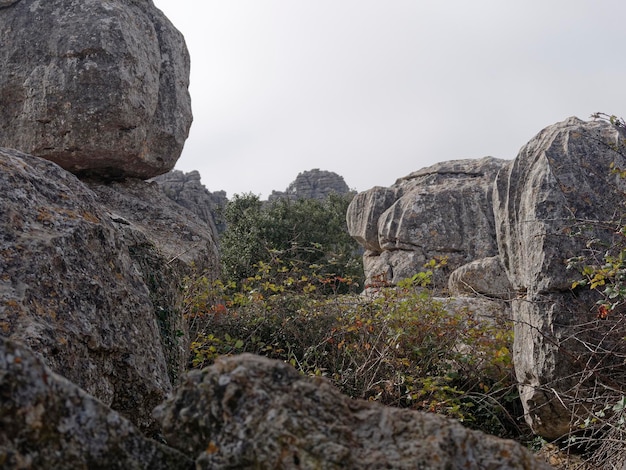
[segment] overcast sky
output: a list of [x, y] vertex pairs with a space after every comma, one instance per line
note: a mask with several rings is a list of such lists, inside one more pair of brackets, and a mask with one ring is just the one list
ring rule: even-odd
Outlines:
[[186, 172], [197, 169], [209, 191], [226, 190], [230, 198], [235, 193], [252, 192], [266, 198], [272, 189], [283, 190], [302, 171], [318, 168], [341, 174], [351, 188], [362, 191], [374, 186], [389, 186], [398, 178], [439, 161], [487, 156], [514, 158], [520, 147], [544, 127], [573, 115], [586, 119], [596, 110], [626, 116], [626, 0], [154, 0], [186, 38], [192, 61], [191, 88], [194, 123], [177, 168]]

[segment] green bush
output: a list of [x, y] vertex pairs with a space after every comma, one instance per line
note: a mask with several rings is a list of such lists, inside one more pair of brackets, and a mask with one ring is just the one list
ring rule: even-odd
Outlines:
[[[355, 281], [350, 285], [354, 291], [358, 290], [364, 276], [360, 256], [361, 252], [357, 243], [348, 233], [345, 215], [353, 195], [343, 196], [332, 194], [324, 200], [310, 199], [279, 199], [266, 203], [261, 202], [256, 195], [247, 194], [242, 196], [236, 195], [227, 205], [224, 212], [227, 228], [220, 240], [220, 250], [224, 283], [234, 282], [238, 285], [247, 278], [257, 275], [257, 265], [264, 263], [284, 262], [286, 266], [294, 265], [301, 271], [310, 275], [349, 277]], [[342, 289], [349, 287], [341, 284]]]
[[423, 286], [431, 276], [426, 272], [406, 281], [398, 289], [382, 289], [371, 299], [354, 295], [328, 295], [329, 285], [338, 293], [353, 282], [350, 278], [315, 274], [275, 258], [271, 263], [257, 263], [257, 272], [240, 283], [219, 281], [212, 283], [200, 278], [188, 286], [187, 316], [194, 332], [191, 366], [199, 368], [211, 364], [219, 355], [250, 352], [289, 362], [303, 374], [328, 377], [344, 393], [352, 397], [379, 401], [385, 404], [440, 413], [459, 419], [469, 426], [497, 434], [511, 436], [519, 435], [518, 421], [519, 409], [510, 352], [513, 328], [504, 320], [480, 321], [472, 311], [448, 312], [442, 302], [433, 298]]

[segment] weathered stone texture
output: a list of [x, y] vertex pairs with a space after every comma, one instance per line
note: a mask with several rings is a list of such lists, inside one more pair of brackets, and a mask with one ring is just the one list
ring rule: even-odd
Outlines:
[[180, 299], [182, 278], [196, 269], [213, 269], [216, 262], [216, 245], [209, 227], [166, 197], [155, 184], [134, 180], [109, 184], [90, 182], [92, 189], [52, 162], [11, 150], [0, 149], [0, 334], [22, 341], [42, 356], [50, 367], [129, 418], [143, 430], [153, 426], [151, 411], [171, 389], [171, 380], [176, 378], [187, 359], [186, 328], [176, 307]]
[[180, 155], [192, 120], [188, 90], [189, 58], [183, 37], [150, 0], [133, 1], [61, 0], [22, 0], [0, 9], [0, 103], [0, 143], [54, 161], [71, 172], [95, 174], [107, 177], [130, 176], [146, 179], [171, 170]]
[[383, 468], [404, 469], [427, 468], [432, 470], [454, 468], [500, 469], [542, 469], [548, 467], [535, 459], [529, 451], [513, 441], [505, 440], [467, 429], [457, 422], [436, 415], [379, 406], [375, 403], [351, 399], [341, 394], [325, 379], [304, 377], [288, 364], [248, 354], [218, 359], [214, 365], [202, 371], [192, 371], [173, 397], [155, 411], [170, 445], [197, 457], [197, 469], [256, 468], [308, 469], [379, 469]]
[[209, 225], [214, 225], [217, 232], [221, 233], [225, 230], [226, 225], [221, 212], [228, 202], [225, 191], [210, 192], [202, 183], [199, 171], [192, 171], [188, 173], [184, 173], [178, 170], [173, 170], [165, 174], [159, 176], [153, 179], [162, 189], [168, 197], [179, 204], [192, 212]]
[[[597, 296], [586, 288], [571, 292], [572, 281], [579, 275], [566, 269], [568, 259], [586, 254], [588, 240], [595, 240], [610, 246], [616, 234], [610, 224], [623, 202], [626, 182], [610, 171], [611, 162], [624, 169], [626, 165], [623, 149], [623, 140], [626, 136], [622, 129], [602, 121], [584, 122], [576, 118], [570, 118], [545, 129], [522, 148], [511, 166], [498, 176], [494, 193], [494, 206], [500, 257], [517, 296], [512, 305], [515, 328], [514, 360], [527, 420], [535, 432], [547, 438], [557, 438], [569, 433], [573, 424], [569, 397], [575, 395], [580, 404], [584, 397], [606, 389], [598, 384], [606, 378], [604, 373], [589, 374], [589, 380], [582, 378], [583, 369], [591, 370], [597, 361], [602, 361], [602, 370], [611, 370], [611, 383], [626, 378], [624, 364], [612, 364], [622, 356], [615, 350], [608, 356], [601, 354], [601, 349], [625, 346], [609, 345], [611, 322], [597, 322], [594, 306]], [[590, 355], [585, 342], [592, 348], [597, 348], [603, 342], [596, 354]]]
[[53, 469], [57, 470], [86, 468], [93, 469], [155, 469], [172, 470], [193, 468], [193, 462], [179, 452], [146, 438], [127, 420], [64, 378], [51, 371], [34, 353], [24, 346], [0, 336], [0, 467], [8, 469]]
[[374, 188], [356, 196], [348, 210], [347, 217], [349, 232], [368, 250], [364, 257], [364, 266], [368, 285], [380, 277], [393, 284], [422, 270], [425, 263], [435, 258], [446, 258], [448, 263], [443, 275], [435, 278], [436, 285], [442, 288], [447, 282], [447, 273], [473, 260], [497, 255], [497, 248], [491, 198], [496, 173], [510, 162], [487, 157], [479, 160], [460, 160], [440, 163], [411, 174], [398, 180], [391, 188]]
[[214, 226], [208, 224], [167, 197], [157, 184], [136, 179], [108, 182], [92, 179], [84, 182], [98, 197], [98, 202], [109, 215], [145, 284], [149, 291], [153, 311], [159, 327], [161, 341], [167, 363], [170, 379], [174, 383], [187, 366], [189, 351], [188, 327], [181, 311], [183, 292], [182, 287], [187, 279], [202, 274], [214, 279], [219, 270], [217, 246], [217, 236]]

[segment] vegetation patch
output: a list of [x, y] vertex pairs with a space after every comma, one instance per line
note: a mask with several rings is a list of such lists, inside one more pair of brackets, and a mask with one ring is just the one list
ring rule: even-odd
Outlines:
[[525, 432], [517, 417], [521, 416], [511, 359], [512, 327], [505, 319], [479, 320], [471, 310], [449, 311], [444, 301], [434, 299], [426, 288], [432, 275], [432, 269], [407, 280], [395, 289], [381, 289], [371, 298], [339, 292], [350, 289], [353, 281], [348, 277], [317, 275], [309, 265], [303, 271], [297, 263], [275, 258], [271, 263], [260, 262], [256, 265], [257, 273], [239, 283], [198, 279], [187, 284], [186, 315], [191, 326], [192, 344], [191, 367], [200, 368], [209, 365], [220, 355], [249, 352], [289, 362], [303, 374], [327, 377], [344, 393], [351, 397], [377, 401], [384, 404], [440, 413], [458, 419], [470, 427], [502, 436], [519, 437]]

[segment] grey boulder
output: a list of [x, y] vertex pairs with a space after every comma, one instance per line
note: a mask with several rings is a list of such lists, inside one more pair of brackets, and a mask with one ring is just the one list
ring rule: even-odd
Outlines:
[[0, 468], [15, 469], [45, 468], [58, 470], [83, 468], [96, 469], [118, 469], [173, 470], [193, 468], [193, 463], [181, 453], [144, 437], [128, 420], [116, 413], [75, 385], [52, 371], [31, 351], [22, 345], [0, 336]]
[[172, 397], [155, 411], [169, 444], [189, 455], [196, 456], [196, 469], [247, 469], [270, 468], [295, 469], [406, 469], [427, 468], [433, 470], [455, 468], [491, 469], [549, 469], [535, 458], [529, 451], [513, 441], [501, 439], [464, 428], [460, 423], [437, 415], [380, 406], [376, 403], [350, 399], [342, 394], [324, 379], [304, 377], [286, 363], [248, 354], [238, 356], [220, 357], [210, 368], [191, 372]]
[[[514, 362], [527, 421], [538, 435], [553, 439], [567, 435], [579, 426], [594, 406], [604, 406], [603, 394], [626, 382], [624, 329], [610, 319], [597, 319], [597, 293], [585, 288], [572, 289], [572, 283], [581, 274], [567, 269], [568, 259], [590, 253], [590, 241], [603, 252], [616, 241], [614, 220], [624, 200], [626, 181], [611, 172], [611, 163], [626, 169], [623, 144], [626, 134], [623, 129], [603, 121], [584, 122], [576, 118], [571, 118], [544, 129], [523, 147], [511, 166], [498, 175], [494, 192], [494, 205], [499, 255], [515, 294], [512, 304], [512, 315], [515, 327]], [[578, 406], [587, 402], [588, 410]]]
[[54, 161], [69, 171], [111, 177], [128, 176], [146, 179], [169, 171], [180, 156], [192, 119], [188, 89], [190, 61], [183, 37], [150, 0], [135, 1], [59, 0], [19, 0], [0, 7], [0, 103], [0, 141], [3, 145]]

